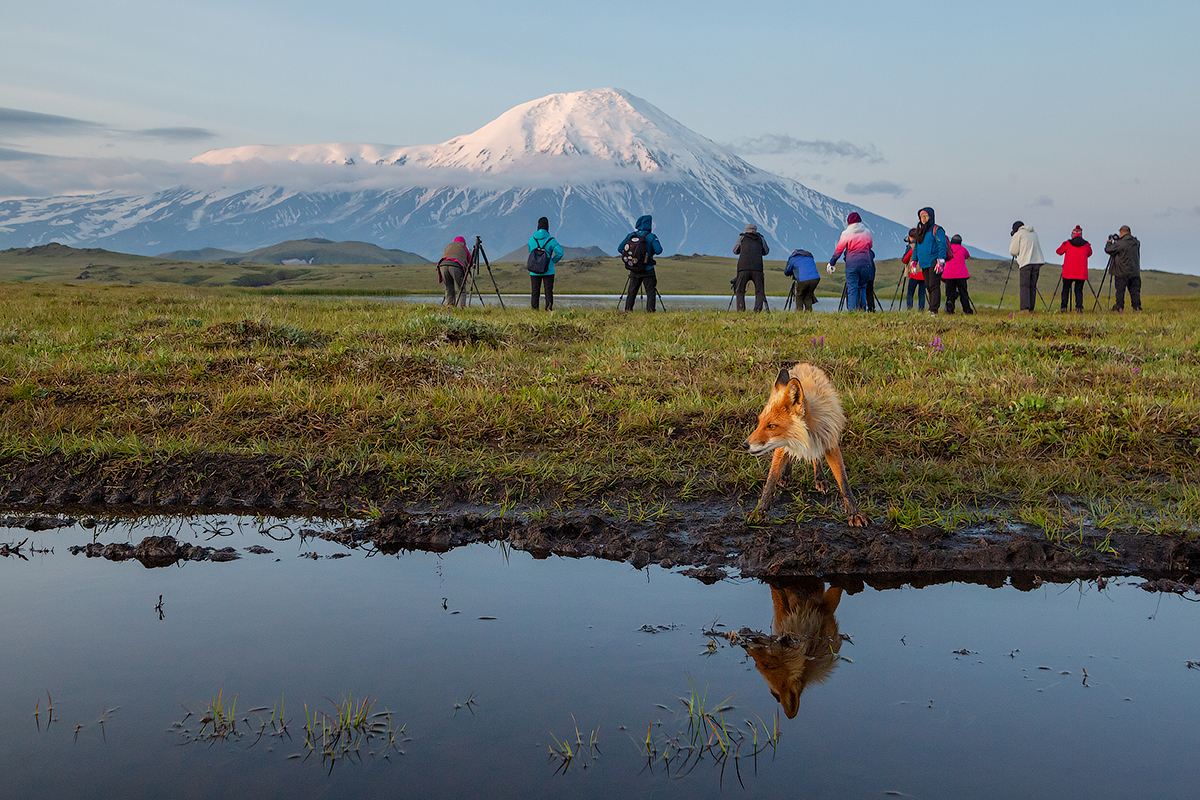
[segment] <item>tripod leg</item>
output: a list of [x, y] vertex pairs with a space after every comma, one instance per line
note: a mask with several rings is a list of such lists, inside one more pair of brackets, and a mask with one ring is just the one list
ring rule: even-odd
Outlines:
[[1007, 286], [1011, 277], [1012, 269], [1015, 264], [1015, 256], [1010, 262], [1010, 266], [1002, 292], [997, 308], [999, 310], [1002, 306], [1003, 300], [1006, 293]]
[[889, 311], [892, 311], [899, 295], [899, 290], [907, 274], [908, 270], [907, 266], [902, 265], [902, 271], [899, 279], [896, 285], [891, 303], [889, 305]]
[[619, 311], [623, 310], [623, 304], [622, 302], [628, 292], [633, 279], [632, 274], [627, 274], [627, 280], [617, 302], [617, 310]]
[[1049, 301], [1054, 299], [1054, 297], [1058, 295], [1058, 289], [1061, 284], [1062, 280], [1060, 275], [1060, 277], [1053, 292], [1045, 302], [1044, 311], [1049, 312]]
[[847, 298], [847, 288], [844, 284], [843, 290], [839, 304], [838, 311], [841, 312], [845, 305]]

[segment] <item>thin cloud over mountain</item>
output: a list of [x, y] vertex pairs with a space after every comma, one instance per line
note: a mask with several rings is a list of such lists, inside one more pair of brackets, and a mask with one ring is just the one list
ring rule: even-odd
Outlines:
[[795, 153], [810, 153], [823, 158], [843, 158], [865, 161], [872, 164], [886, 161], [873, 145], [861, 146], [842, 140], [837, 142], [826, 140], [801, 140], [786, 134], [765, 134], [757, 137], [740, 139], [729, 145], [730, 149], [737, 153], [745, 155], [769, 155]]
[[879, 180], [864, 184], [854, 183], [848, 183], [845, 188], [846, 194], [858, 196], [884, 194], [899, 198], [907, 193], [909, 189], [892, 182]]

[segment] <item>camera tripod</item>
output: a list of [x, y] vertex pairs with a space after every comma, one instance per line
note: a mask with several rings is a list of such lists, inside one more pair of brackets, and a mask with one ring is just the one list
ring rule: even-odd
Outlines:
[[496, 295], [502, 309], [506, 309], [490, 266], [490, 262], [482, 245], [481, 236], [476, 236], [471, 255], [471, 268], [469, 276], [469, 283], [467, 289], [467, 305], [470, 306], [472, 291], [481, 305], [485, 305], [484, 301], [477, 287], [476, 278], [479, 270], [480, 258], [487, 269], [495, 290]]

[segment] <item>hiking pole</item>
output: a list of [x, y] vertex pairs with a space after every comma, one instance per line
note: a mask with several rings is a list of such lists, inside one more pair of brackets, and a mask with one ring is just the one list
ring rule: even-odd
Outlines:
[[[733, 301], [736, 295], [736, 288], [733, 288], [727, 309], [728, 312], [732, 309]], [[731, 279], [730, 283], [731, 287], [734, 287], [736, 283], [736, 277], [735, 279]]]
[[1010, 268], [1007, 274], [1005, 283], [1002, 292], [1000, 300], [997, 307], [998, 311], [1001, 308], [1006, 291], [1008, 283], [1011, 277], [1012, 269], [1015, 264], [1015, 258], [1014, 256], [1010, 262]]

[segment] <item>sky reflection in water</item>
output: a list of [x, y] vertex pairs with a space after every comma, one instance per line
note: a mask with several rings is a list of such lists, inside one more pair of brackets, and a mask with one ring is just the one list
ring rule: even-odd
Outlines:
[[[28, 538], [29, 561], [0, 558], [0, 760], [0, 797], [162, 797], [545, 796], [599, 797], [812, 796], [882, 797], [891, 791], [919, 797], [1191, 797], [1200, 677], [1197, 605], [1178, 597], [1151, 595], [1120, 579], [1101, 592], [1094, 584], [1045, 585], [1032, 592], [959, 584], [889, 590], [831, 589], [818, 580], [771, 587], [757, 581], [726, 581], [710, 587], [666, 570], [590, 560], [534, 559], [526, 553], [479, 546], [446, 553], [322, 559], [345, 549], [312, 539], [278, 542], [258, 534], [254, 519], [229, 517], [193, 519], [170, 531], [123, 524], [99, 533], [100, 542], [129, 541], [168, 531], [184, 541], [239, 548], [244, 556], [231, 563], [198, 562], [156, 569], [68, 554], [67, 546], [93, 540], [81, 527], [38, 533], [0, 528], [0, 543]], [[779, 718], [779, 747], [748, 760], [721, 769], [704, 759], [682, 780], [646, 766], [643, 741], [681, 730], [679, 697], [689, 692], [689, 676], [712, 705], [733, 696], [728, 723]], [[302, 761], [304, 706], [331, 711], [349, 693], [390, 710], [412, 740], [388, 760], [363, 754], [362, 763]], [[242, 708], [284, 705], [293, 739], [189, 744], [169, 727], [222, 691]], [[724, 630], [811, 632], [828, 644], [801, 655], [760, 646], [754, 654], [721, 640], [713, 653], [703, 632], [716, 619]], [[558, 775], [547, 745], [575, 734], [576, 725], [585, 740], [594, 732], [601, 751], [585, 771], [580, 758]], [[234, 534], [204, 541], [220, 518]], [[53, 698], [54, 722], [46, 729], [46, 693]], [[256, 556], [243, 549], [256, 543], [275, 552]], [[29, 556], [29, 545], [55, 550]]]

